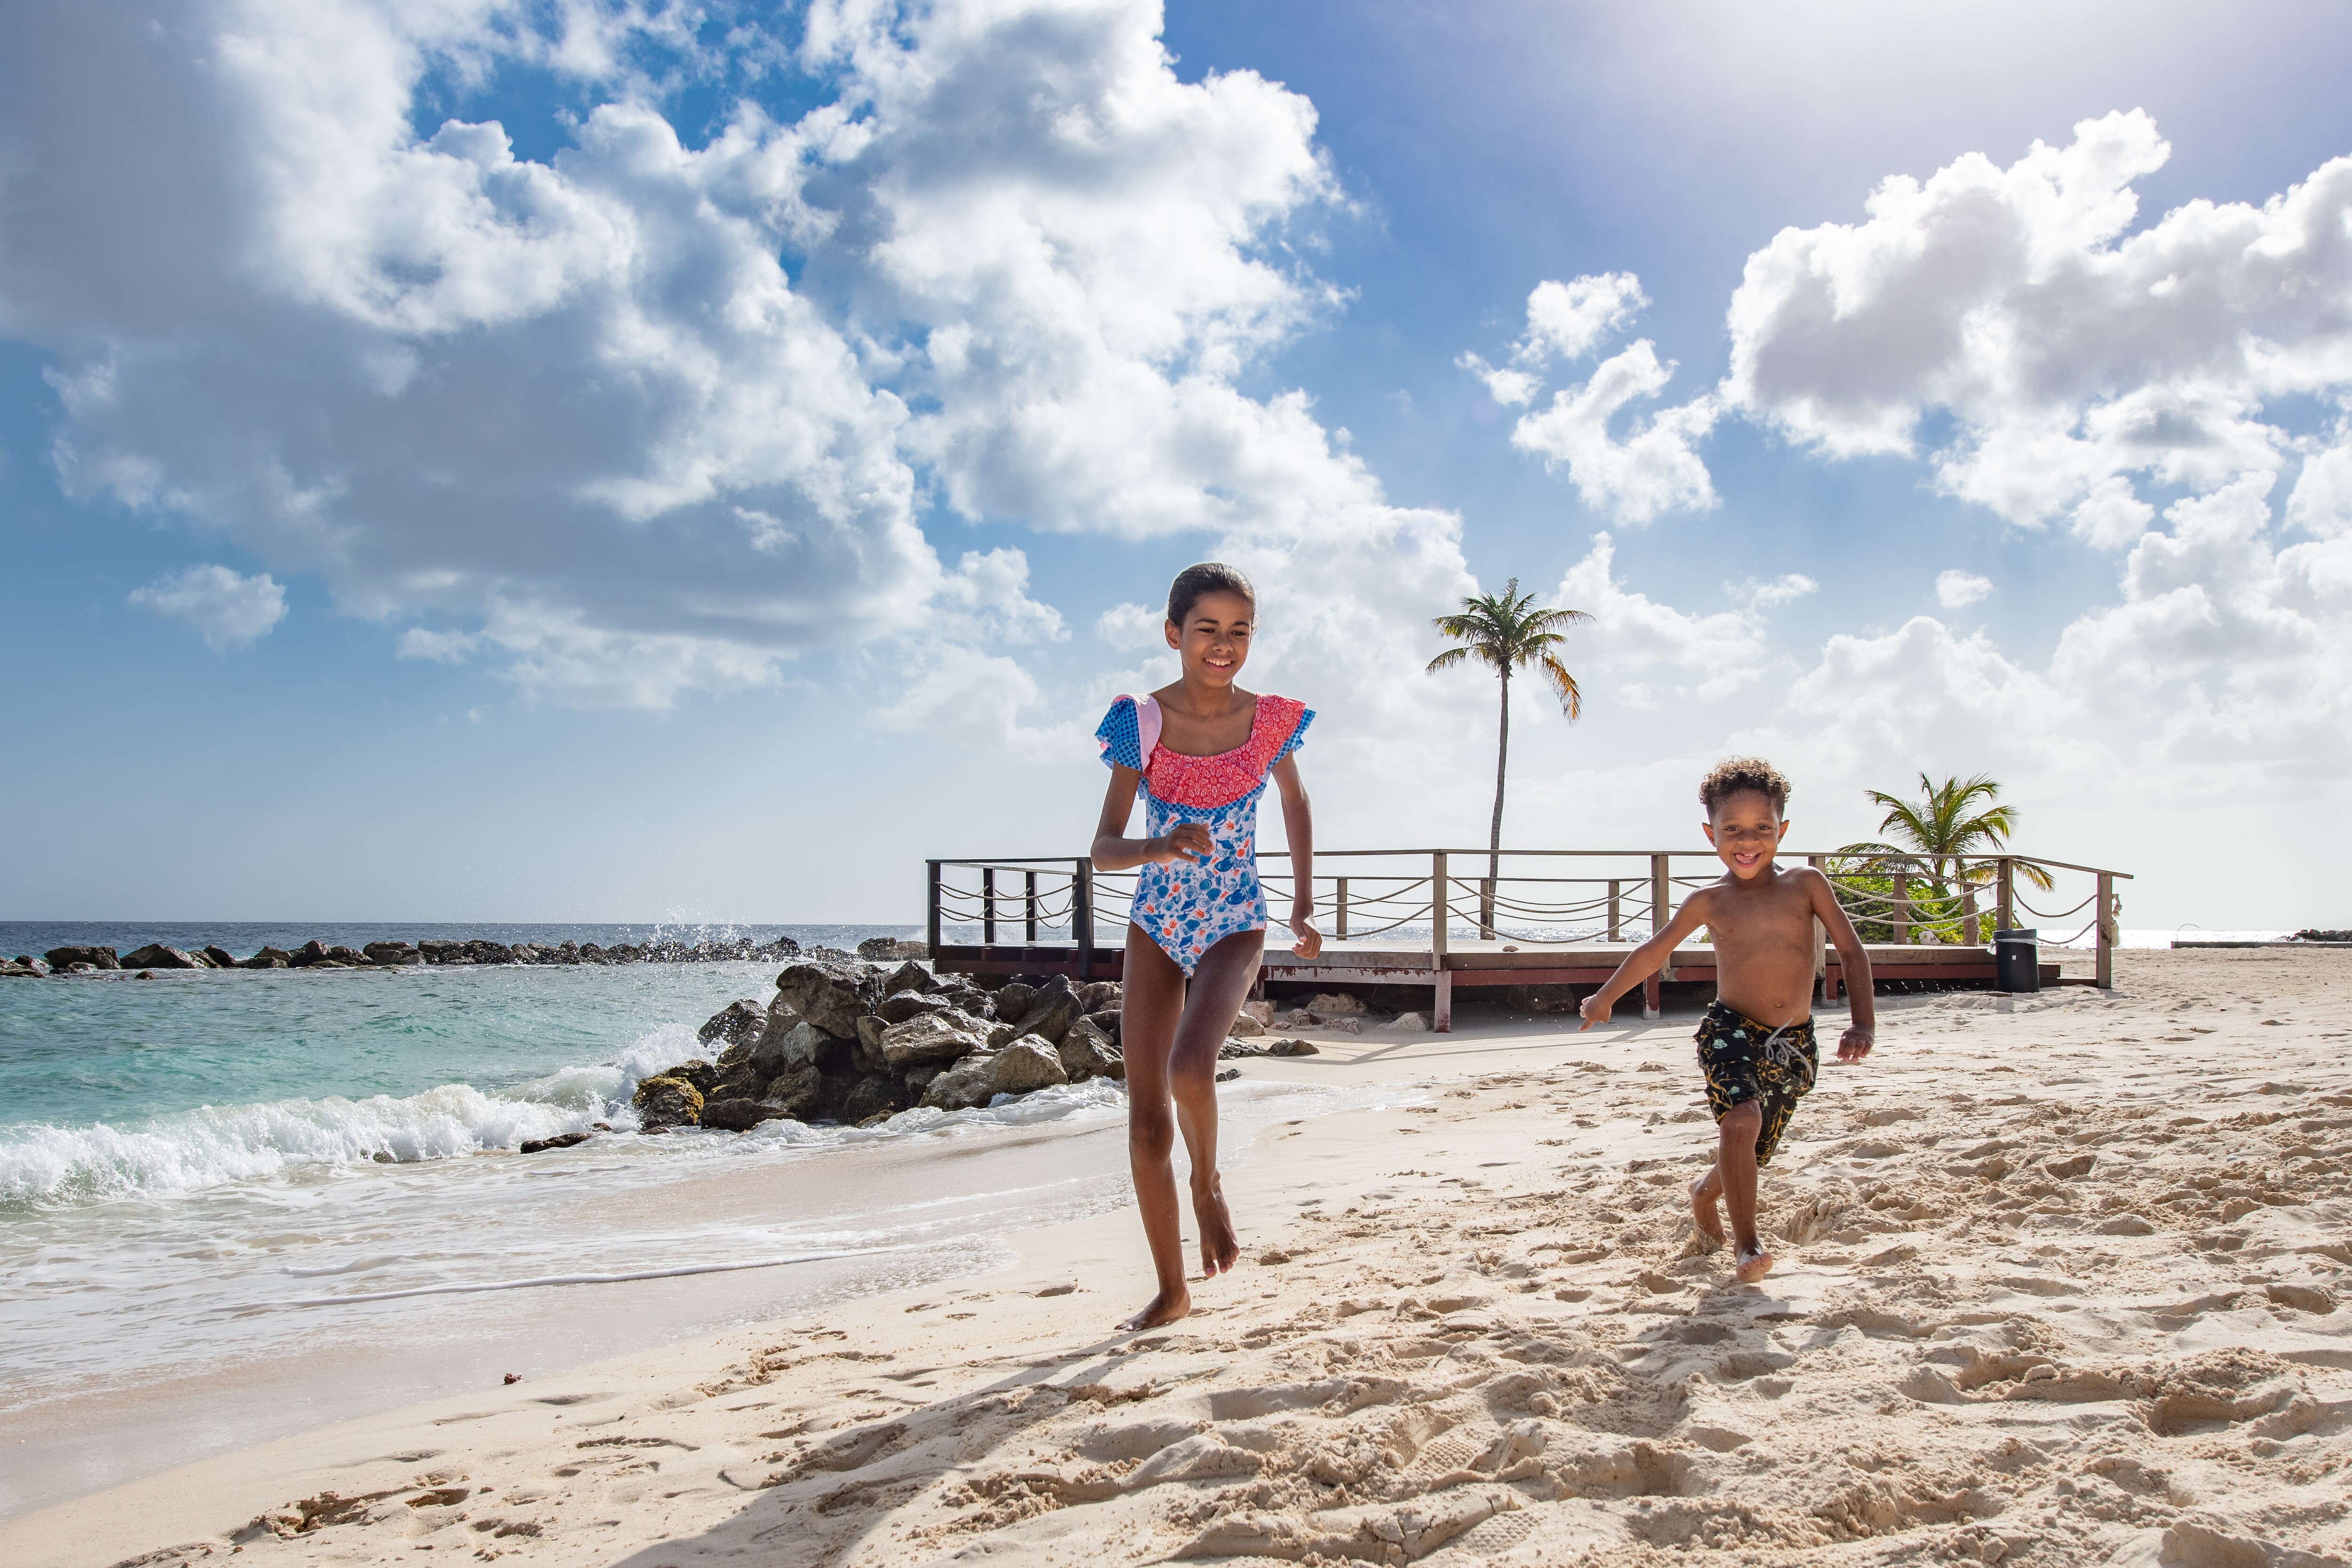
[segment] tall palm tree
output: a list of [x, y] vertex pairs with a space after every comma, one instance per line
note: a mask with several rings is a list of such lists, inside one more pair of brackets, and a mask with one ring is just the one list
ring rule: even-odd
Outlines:
[[1496, 671], [1501, 688], [1496, 778], [1490, 827], [1490, 862], [1481, 890], [1481, 934], [1492, 936], [1507, 773], [1510, 679], [1514, 669], [1531, 669], [1549, 686], [1569, 721], [1580, 716], [1581, 695], [1578, 683], [1553, 651], [1565, 641], [1560, 629], [1592, 617], [1583, 611], [1537, 606], [1534, 594], [1521, 595], [1515, 576], [1501, 595], [1465, 597], [1458, 613], [1434, 617], [1433, 626], [1455, 644], [1431, 659], [1426, 669], [1433, 674], [1475, 658]]
[[[1993, 879], [1994, 867], [1965, 864], [1967, 858], [2000, 856], [2014, 830], [2019, 816], [2015, 806], [1997, 804], [2002, 786], [1985, 773], [1963, 780], [1952, 775], [1937, 784], [1922, 772], [1916, 799], [1905, 799], [1875, 789], [1865, 792], [1870, 800], [1885, 810], [1878, 829], [1893, 841], [1848, 845], [1843, 855], [1868, 857], [1876, 869], [1922, 875], [1933, 885], [1939, 900], [1958, 888], [1963, 900], [1962, 933], [1972, 940], [1977, 934], [1977, 890]], [[2045, 868], [2021, 860], [2016, 866], [2035, 887], [2047, 890], [2054, 884]]]

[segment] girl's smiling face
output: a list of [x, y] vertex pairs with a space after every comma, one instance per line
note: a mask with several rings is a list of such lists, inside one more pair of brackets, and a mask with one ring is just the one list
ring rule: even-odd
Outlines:
[[1180, 653], [1184, 679], [1216, 688], [1230, 688], [1246, 659], [1255, 605], [1248, 597], [1223, 590], [1202, 595], [1191, 608], [1182, 626], [1171, 621], [1164, 626], [1169, 646]]

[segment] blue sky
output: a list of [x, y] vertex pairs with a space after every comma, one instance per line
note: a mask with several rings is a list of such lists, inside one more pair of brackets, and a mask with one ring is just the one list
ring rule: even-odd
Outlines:
[[2344, 805], [2352, 639], [2352, 268], [2345, 238], [2352, 26], [2335, 7], [1978, 6], [1926, 18], [1862, 5], [1493, 6], [1063, 3], [756, 7], [222, 3], [0, 18], [0, 637], [19, 680], [0, 795], [19, 833], [1, 911], [16, 918], [913, 919], [925, 854], [1076, 852], [1102, 781], [1087, 735], [1109, 695], [1164, 680], [1148, 611], [1187, 561], [1228, 554], [1266, 590], [1258, 680], [1322, 712], [1307, 763], [1326, 845], [1481, 840], [1491, 773], [1491, 687], [1417, 673], [1452, 599], [1512, 576], [1598, 616], [1568, 653], [1589, 694], [1583, 721], [1516, 711], [1510, 840], [1534, 846], [1696, 844], [1690, 781], [1725, 751], [1764, 749], [1798, 780], [1798, 837], [1824, 845], [1871, 828], [1860, 793], [1928, 771], [1997, 773], [2042, 853], [2136, 869], [2126, 924], [2341, 924], [2342, 852], [2311, 847]]

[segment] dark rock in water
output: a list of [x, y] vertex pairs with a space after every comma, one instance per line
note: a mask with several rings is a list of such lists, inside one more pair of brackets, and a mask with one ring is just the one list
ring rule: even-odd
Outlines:
[[2315, 929], [2297, 930], [2294, 934], [2294, 941], [2352, 943], [2352, 931]]
[[[1066, 977], [1056, 976], [1034, 993], [1029, 1008], [1018, 1020], [1016, 1038], [1036, 1036], [1052, 1044], [1057, 1044], [1076, 1019], [1083, 1015], [1082, 1005]], [[1000, 996], [999, 1017], [1006, 1016]]]
[[1265, 1048], [1265, 1054], [1272, 1057], [1297, 1057], [1319, 1054], [1319, 1047], [1308, 1041], [1299, 1038], [1284, 1038], [1273, 1041]]
[[698, 1032], [698, 1040], [705, 1046], [720, 1039], [729, 1047], [755, 1042], [768, 1023], [768, 1007], [759, 1000], [746, 999], [734, 1002], [705, 1022]]
[[861, 1124], [878, 1117], [886, 1118], [908, 1108], [909, 1102], [902, 1079], [896, 1074], [876, 1073], [862, 1076], [856, 1079], [838, 1110], [838, 1120], [854, 1124]]
[[879, 962], [898, 958], [898, 939], [887, 937], [875, 937], [864, 940], [858, 944], [857, 954], [861, 959]]
[[778, 975], [778, 993], [799, 1015], [817, 1027], [844, 1039], [855, 1038], [857, 1018], [870, 1015], [880, 999], [881, 975], [870, 966], [824, 958], [790, 965]]
[[909, 1104], [920, 1104], [930, 1083], [946, 1070], [946, 1064], [929, 1063], [909, 1068], [901, 1078], [906, 1087]]
[[850, 1059], [852, 1070], [860, 1074], [869, 1074], [887, 1070], [887, 1064], [880, 1051], [881, 1036], [887, 1027], [878, 1016], [869, 1016], [858, 1019], [856, 1038], [853, 1043]]
[[572, 1147], [587, 1141], [591, 1135], [587, 1132], [577, 1131], [557, 1135], [544, 1140], [526, 1140], [519, 1147], [519, 1152], [528, 1154]]
[[240, 966], [239, 961], [218, 945], [207, 945], [203, 951], [203, 955], [217, 969], [227, 969]]
[[692, 1058], [664, 1069], [657, 1077], [677, 1079], [691, 1084], [698, 1093], [708, 1097], [720, 1077], [719, 1069], [709, 1060]]
[[638, 1112], [641, 1131], [664, 1131], [673, 1127], [698, 1125], [704, 1102], [702, 1096], [693, 1084], [674, 1077], [659, 1076], [640, 1081], [632, 1099]]
[[885, 978], [882, 986], [884, 996], [894, 996], [902, 993], [928, 991], [933, 984], [932, 977], [921, 965], [911, 961], [903, 963]]
[[986, 1048], [985, 1033], [966, 1015], [950, 1010], [925, 1013], [881, 1029], [877, 1051], [887, 1068], [901, 1073], [917, 1065], [958, 1059]]
[[398, 967], [417, 964], [421, 960], [417, 948], [407, 941], [369, 942], [362, 950], [362, 954], [372, 963], [382, 967]]
[[854, 1047], [853, 1043], [822, 1030], [802, 1019], [783, 1033], [772, 1054], [779, 1071], [804, 1064], [829, 1074], [847, 1068]]
[[745, 1132], [763, 1121], [783, 1118], [785, 1113], [779, 1108], [754, 1098], [738, 1097], [707, 1100], [700, 1114], [700, 1125], [710, 1129]]
[[83, 962], [76, 962], [68, 963], [54, 971], [53, 973], [73, 975], [99, 973], [97, 965]]
[[48, 951], [44, 956], [53, 969], [63, 969], [76, 963], [85, 963], [95, 969], [116, 969], [121, 967], [116, 950], [107, 946], [60, 946]]
[[480, 939], [467, 941], [464, 945], [467, 958], [473, 963], [479, 964], [505, 964], [516, 962], [511, 949], [504, 944]]
[[0, 962], [0, 977], [39, 977], [47, 973], [46, 964], [38, 971], [30, 965], [12, 961]]
[[1235, 1068], [1217, 1072], [1214, 1076], [1214, 1082], [1224, 1082], [1237, 1079], [1242, 1076], [1239, 1068]]
[[989, 1087], [993, 1066], [992, 1053], [966, 1057], [933, 1078], [927, 1086], [921, 1101], [922, 1105], [950, 1112], [985, 1105], [993, 1091]]
[[772, 1073], [764, 1073], [751, 1064], [746, 1054], [730, 1062], [722, 1057], [717, 1079], [706, 1094], [706, 1099], [712, 1100], [733, 1098], [759, 1099], [762, 1097]]
[[279, 969], [291, 967], [292, 955], [284, 950], [264, 945], [253, 957], [243, 962], [239, 966], [251, 969]]
[[142, 969], [136, 973], [133, 979], [142, 980], [152, 980], [155, 977], [153, 970]]
[[421, 958], [426, 964], [458, 963], [467, 962], [462, 942], [426, 940], [417, 943]]
[[158, 943], [152, 943], [136, 950], [121, 960], [121, 967], [130, 968], [191, 970], [209, 967], [208, 963], [183, 951]]
[[780, 1069], [784, 1061], [784, 1043], [792, 1029], [804, 1022], [780, 995], [768, 1006], [765, 1024], [761, 1033], [751, 1044], [750, 1057], [755, 1066], [771, 1074]]
[[313, 938], [289, 954], [289, 966], [298, 968], [311, 967], [322, 963], [329, 955], [327, 946], [321, 940]]
[[1009, 981], [993, 993], [993, 1010], [996, 1017], [1008, 1022], [1017, 1022], [1030, 1010], [1036, 988], [1020, 980]]
[[895, 1025], [922, 1014], [958, 1011], [951, 1003], [941, 997], [931, 996], [914, 992], [903, 991], [885, 997], [877, 1009], [877, 1017], [886, 1025]]
[[762, 1098], [778, 1107], [788, 1116], [807, 1120], [817, 1105], [823, 1090], [824, 1077], [813, 1063], [798, 1063], [787, 1067], [768, 1082]]

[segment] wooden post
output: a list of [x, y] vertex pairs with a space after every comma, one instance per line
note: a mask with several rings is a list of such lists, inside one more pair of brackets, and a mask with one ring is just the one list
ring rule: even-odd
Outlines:
[[1091, 858], [1080, 858], [1075, 861], [1073, 894], [1073, 932], [1077, 951], [1077, 966], [1082, 979], [1091, 979], [1094, 963], [1095, 926]]
[[1037, 874], [1034, 869], [1025, 872], [1025, 906], [1024, 940], [1027, 944], [1035, 945], [1039, 936], [1039, 916]]
[[941, 862], [930, 859], [927, 864], [927, 943], [930, 958], [937, 959], [941, 942]]
[[2113, 877], [2110, 873], [2100, 872], [2096, 883], [2097, 942], [2095, 975], [2096, 987], [2107, 991], [2113, 989], [2113, 956], [2115, 945], [2119, 939], [2118, 922], [2114, 911]]
[[1643, 1017], [1647, 1020], [1654, 1020], [1660, 1016], [1662, 1005], [1662, 981], [1660, 972], [1654, 971], [1643, 983]]
[[1621, 896], [1622, 881], [1612, 879], [1608, 883], [1607, 926], [1607, 940], [1613, 942], [1621, 940]]
[[1433, 1026], [1435, 1032], [1451, 1032], [1452, 979], [1445, 967], [1447, 931], [1450, 920], [1447, 854], [1440, 850], [1432, 855], [1432, 965], [1433, 975]]
[[1899, 945], [1907, 945], [1910, 941], [1910, 920], [1909, 879], [1906, 872], [1897, 871], [1893, 878], [1892, 921], [1894, 942]]
[[983, 919], [983, 945], [994, 945], [997, 938], [995, 870], [994, 867], [986, 867], [982, 873]]
[[1997, 860], [1997, 930], [2015, 929], [2014, 860], [2007, 856]]
[[[1826, 927], [1816, 917], [1811, 922], [1815, 980], [1818, 995], [1825, 1005], [1831, 998], [1827, 971]], [[1809, 867], [1817, 870], [1822, 870], [1822, 857], [1811, 855], [1807, 860]]]
[[1335, 940], [1345, 941], [1348, 937], [1349, 903], [1348, 879], [1345, 876], [1337, 879]]
[[1665, 931], [1670, 916], [1668, 903], [1670, 895], [1669, 856], [1663, 854], [1652, 855], [1652, 936], [1658, 936]]
[[1484, 940], [1495, 939], [1494, 914], [1497, 883], [1496, 879], [1486, 878], [1480, 880], [1480, 916], [1479, 935]]
[[1447, 931], [1450, 920], [1447, 855], [1441, 851], [1432, 853], [1432, 947], [1433, 967], [1442, 969], [1446, 951]]

